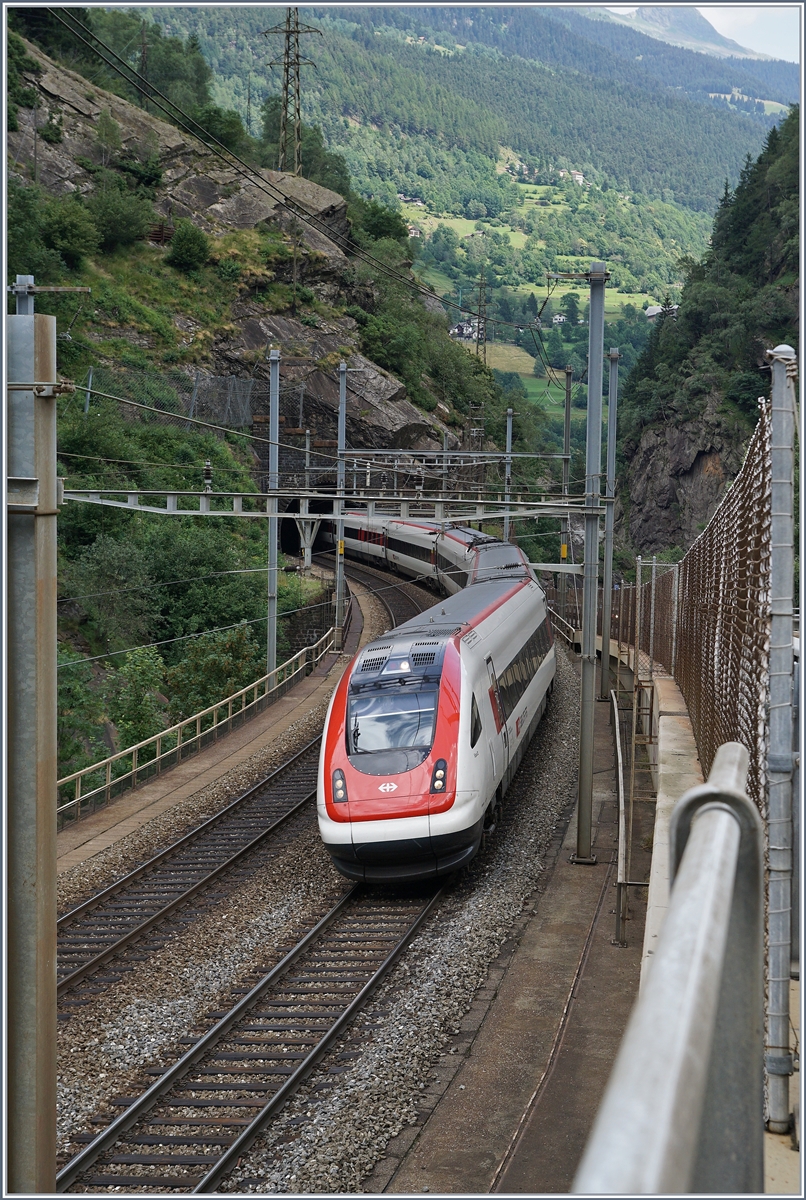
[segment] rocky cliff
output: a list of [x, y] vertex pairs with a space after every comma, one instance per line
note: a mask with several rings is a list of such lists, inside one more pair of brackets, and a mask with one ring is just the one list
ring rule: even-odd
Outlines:
[[[407, 400], [401, 381], [360, 354], [356, 322], [347, 316], [302, 320], [268, 311], [259, 294], [268, 282], [290, 284], [292, 277], [327, 306], [366, 301], [367, 286], [355, 284], [346, 253], [350, 231], [344, 197], [305, 179], [266, 169], [239, 170], [203, 142], [118, 96], [102, 91], [26, 42], [26, 52], [41, 65], [41, 73], [27, 72], [25, 82], [39, 93], [38, 109], [20, 108], [19, 130], [8, 134], [9, 173], [38, 182], [50, 195], [90, 194], [104, 153], [99, 148], [97, 123], [101, 113], [109, 113], [119, 129], [120, 156], [136, 161], [156, 158], [161, 178], [155, 188], [154, 208], [167, 225], [186, 217], [215, 240], [234, 232], [258, 229], [281, 231], [288, 253], [266, 271], [244, 271], [227, 319], [208, 329], [177, 301], [173, 317], [181, 348], [204, 343], [205, 354], [187, 371], [268, 379], [268, 348], [280, 349], [282, 383], [304, 385], [305, 422], [326, 439], [335, 436], [338, 402], [337, 363], [344, 356], [351, 370], [348, 409], [348, 439], [355, 447], [441, 448], [446, 433], [453, 448], [459, 440], [442, 421], [450, 415], [446, 405], [429, 415]], [[138, 322], [124, 316], [115, 322], [115, 337], [143, 351], [153, 348], [156, 339]], [[85, 336], [99, 343], [98, 363], [116, 365], [99, 348], [107, 333], [98, 325]], [[47, 123], [61, 130], [60, 140], [46, 140], [34, 130]], [[283, 202], [315, 220], [315, 226], [295, 217]]]
[[619, 507], [617, 521], [618, 534], [640, 554], [650, 555], [672, 547], [688, 548], [709, 521], [741, 465], [749, 435], [744, 424], [729, 421], [718, 412], [721, 397], [712, 395], [703, 414], [694, 420], [650, 426], [644, 429], [627, 471], [627, 509]]

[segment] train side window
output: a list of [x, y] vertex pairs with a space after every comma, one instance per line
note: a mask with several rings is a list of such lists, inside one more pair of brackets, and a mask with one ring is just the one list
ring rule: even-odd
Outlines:
[[471, 707], [471, 719], [470, 742], [472, 748], [476, 745], [482, 732], [482, 725], [479, 711], [475, 696], [473, 693]]

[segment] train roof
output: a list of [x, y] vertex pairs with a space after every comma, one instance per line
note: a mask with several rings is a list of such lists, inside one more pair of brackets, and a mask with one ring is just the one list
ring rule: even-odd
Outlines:
[[525, 581], [527, 576], [513, 578], [508, 575], [505, 579], [490, 580], [465, 588], [392, 630], [381, 640], [386, 641], [400, 637], [429, 636], [444, 642], [477, 619], [480, 614], [503, 599], [516, 583]]

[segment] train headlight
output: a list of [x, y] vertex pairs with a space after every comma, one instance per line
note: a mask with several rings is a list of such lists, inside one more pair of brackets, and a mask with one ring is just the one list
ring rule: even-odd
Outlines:
[[345, 777], [341, 770], [335, 770], [332, 778], [333, 788], [333, 799], [335, 803], [343, 803], [348, 801]]
[[445, 791], [447, 780], [447, 762], [443, 759], [439, 759], [436, 763], [433, 770], [430, 791], [437, 794]]

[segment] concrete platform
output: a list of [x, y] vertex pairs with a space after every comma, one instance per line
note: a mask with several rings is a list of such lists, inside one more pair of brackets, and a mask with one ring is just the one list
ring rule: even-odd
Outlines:
[[[534, 912], [520, 932], [519, 942], [504, 969], [491, 972], [494, 990], [457, 1070], [449, 1071], [457, 1056], [446, 1055], [435, 1073], [442, 1079], [453, 1074], [435, 1110], [397, 1164], [385, 1159], [363, 1187], [397, 1193], [550, 1193], [568, 1192], [638, 990], [646, 889], [632, 889], [627, 948], [613, 945], [617, 816], [613, 747], [608, 704], [597, 704], [593, 819], [596, 866], [575, 866], [569, 861], [576, 844], [575, 816], [557, 839], [555, 863]], [[654, 804], [636, 804], [633, 862], [636, 879], [647, 877]]]
[[341, 655], [331, 653], [325, 656], [316, 669], [263, 712], [234, 732], [142, 786], [125, 793], [109, 805], [65, 828], [57, 834], [57, 874], [61, 875], [79, 863], [85, 862], [175, 805], [197, 793], [280, 737], [309, 710], [329, 698], [351, 656], [366, 639], [360, 601], [366, 590], [353, 582], [350, 587], [359, 603]]

